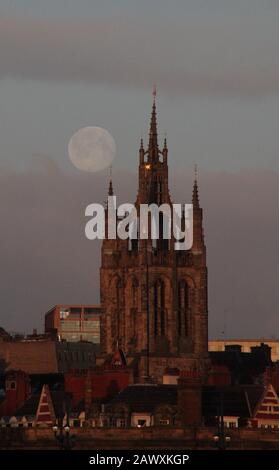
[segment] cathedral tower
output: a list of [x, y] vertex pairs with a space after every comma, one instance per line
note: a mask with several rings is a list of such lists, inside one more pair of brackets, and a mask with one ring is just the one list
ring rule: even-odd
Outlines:
[[[193, 211], [193, 244], [191, 250], [175, 251], [174, 238], [164, 240], [161, 234], [164, 216], [160, 215], [159, 224], [160, 239], [115, 240], [105, 239], [102, 246], [102, 262], [100, 272], [101, 303], [102, 311], [101, 336], [101, 346], [103, 354], [112, 354], [117, 343], [125, 353], [128, 363], [134, 361], [138, 367], [138, 379], [143, 381], [145, 376], [160, 382], [166, 368], [177, 368], [181, 370], [205, 370], [208, 357], [207, 275], [206, 256], [203, 229], [203, 214], [199, 202], [197, 178], [195, 174], [192, 197]], [[139, 151], [138, 192], [135, 206], [138, 212], [141, 204], [168, 204], [172, 207], [168, 182], [168, 150], [166, 137], [161, 150], [158, 144], [156, 107], [156, 98], [154, 94], [150, 125], [148, 146], [145, 150], [142, 139]], [[110, 182], [109, 195], [113, 194], [112, 182]]]

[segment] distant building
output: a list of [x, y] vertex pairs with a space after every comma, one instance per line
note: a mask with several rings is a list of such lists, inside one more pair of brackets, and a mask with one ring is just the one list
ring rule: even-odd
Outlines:
[[215, 385], [228, 385], [227, 376], [225, 369], [221, 370], [220, 368], [226, 368], [230, 375], [230, 384], [250, 384], [263, 383], [265, 379], [266, 370], [272, 367], [271, 352], [271, 348], [266, 344], [262, 343], [261, 345], [252, 347], [249, 352], [242, 352], [241, 346], [237, 344], [225, 345], [225, 351], [210, 351], [209, 353], [212, 367], [208, 379], [209, 379], [208, 383]]
[[273, 362], [279, 361], [279, 339], [234, 339], [222, 340], [218, 339], [216, 340], [210, 340], [208, 343], [208, 347], [209, 351], [225, 351], [226, 346], [239, 345], [241, 348], [241, 352], [251, 352], [253, 347], [260, 346], [264, 343], [271, 348], [271, 358]]
[[83, 341], [89, 341], [96, 344], [100, 344], [100, 321], [101, 307], [98, 305], [56, 305], [45, 314], [45, 333], [49, 333], [56, 331], [59, 338], [70, 342]]
[[[251, 423], [264, 395], [264, 387], [251, 385], [243, 386], [215, 387], [195, 385], [187, 383], [186, 388], [182, 384], [178, 385], [146, 384], [136, 384], [130, 385], [123, 390], [114, 398], [106, 404], [103, 411], [96, 413], [92, 422], [92, 426], [124, 427], [145, 427], [156, 426], [179, 427], [198, 426], [202, 424], [206, 426], [216, 427], [218, 416], [220, 416], [220, 408], [222, 404], [224, 424], [225, 428], [251, 427]], [[270, 424], [270, 416], [266, 416], [266, 423]], [[274, 418], [271, 427], [278, 429], [277, 423], [273, 424]]]

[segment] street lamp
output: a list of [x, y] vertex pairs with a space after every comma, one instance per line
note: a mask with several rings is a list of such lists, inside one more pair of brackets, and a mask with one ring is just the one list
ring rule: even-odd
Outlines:
[[70, 427], [69, 425], [63, 426], [63, 421], [61, 421], [57, 427], [57, 425], [53, 426], [53, 430], [55, 437], [58, 442], [61, 449], [66, 450], [70, 450], [74, 447], [75, 443], [75, 436], [71, 435], [70, 432]]
[[[61, 412], [58, 417], [58, 424], [53, 427], [54, 435], [58, 443], [60, 448], [64, 450], [70, 450], [74, 447], [75, 443], [75, 436], [70, 434], [69, 416], [70, 406], [70, 398], [67, 394], [63, 401], [63, 409], [61, 409]], [[66, 414], [66, 425], [63, 425], [63, 421]]]
[[218, 434], [214, 435], [213, 439], [216, 445], [219, 450], [226, 450], [227, 445], [228, 445], [231, 440], [230, 436], [226, 436], [225, 434], [224, 419], [223, 392], [221, 392], [220, 395], [220, 404], [218, 408], [217, 427], [217, 433]]
[[225, 450], [227, 446], [227, 445], [231, 440], [230, 436], [215, 435], [213, 438], [216, 445], [219, 450]]

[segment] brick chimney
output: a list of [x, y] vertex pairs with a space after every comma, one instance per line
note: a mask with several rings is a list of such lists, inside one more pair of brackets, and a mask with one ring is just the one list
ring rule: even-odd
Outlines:
[[191, 371], [182, 371], [180, 376], [178, 379], [178, 411], [180, 420], [182, 427], [191, 426], [197, 426], [201, 425], [202, 421], [202, 380], [200, 374], [196, 371], [189, 370]]

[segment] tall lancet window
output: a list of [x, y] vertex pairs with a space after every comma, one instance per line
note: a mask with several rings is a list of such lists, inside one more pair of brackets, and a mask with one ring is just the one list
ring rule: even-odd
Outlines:
[[121, 302], [122, 288], [122, 284], [120, 279], [117, 279], [116, 283], [115, 284], [115, 289], [116, 309], [116, 330], [117, 340], [120, 340], [121, 335], [120, 326], [120, 320]]
[[133, 277], [131, 288], [131, 300], [130, 307], [131, 305], [130, 312], [130, 332], [133, 337], [135, 337], [137, 332], [136, 330], [137, 320], [138, 302], [139, 284], [137, 279]]
[[154, 335], [157, 336], [164, 335], [165, 333], [165, 295], [164, 282], [161, 280], [157, 280], [154, 285]]
[[188, 284], [184, 281], [180, 281], [178, 284], [178, 335], [181, 336], [187, 336], [188, 334], [188, 319], [189, 297], [189, 289]]

